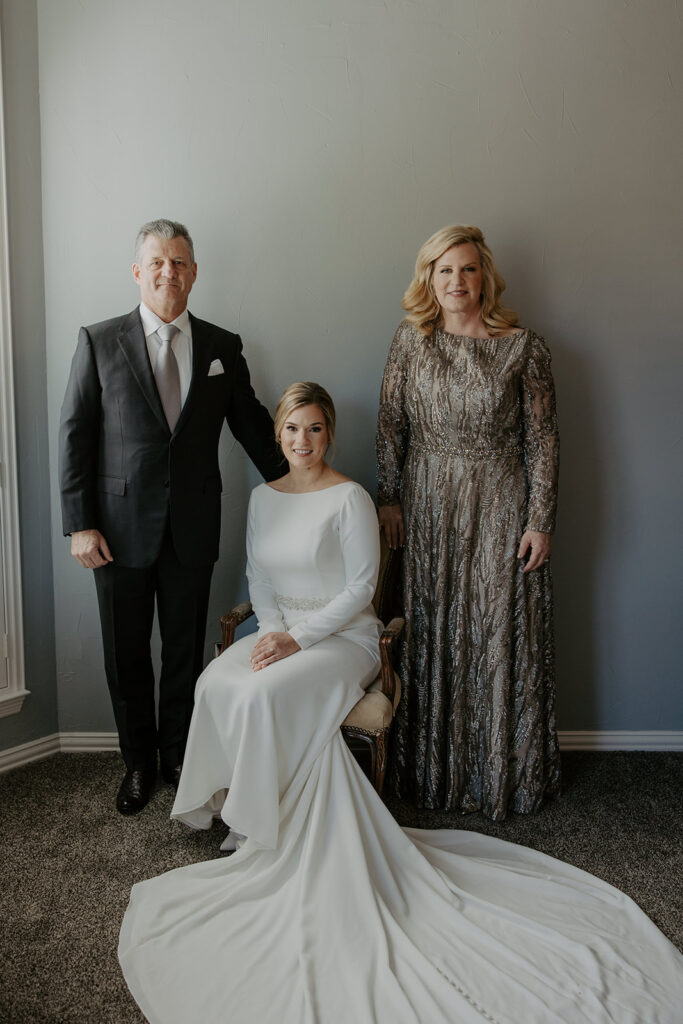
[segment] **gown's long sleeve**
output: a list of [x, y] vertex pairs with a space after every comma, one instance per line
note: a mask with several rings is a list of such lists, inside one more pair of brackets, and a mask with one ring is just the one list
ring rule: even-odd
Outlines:
[[281, 632], [286, 630], [283, 615], [276, 599], [276, 592], [269, 574], [260, 564], [255, 554], [254, 548], [255, 530], [254, 492], [252, 492], [248, 509], [247, 536], [247, 567], [246, 572], [248, 581], [250, 598], [258, 623], [258, 635], [262, 636], [269, 632]]
[[339, 509], [338, 532], [344, 566], [346, 585], [328, 604], [291, 628], [289, 632], [299, 645], [304, 649], [348, 626], [356, 616], [371, 606], [378, 575], [380, 554], [378, 524], [374, 506], [368, 494], [361, 487], [352, 487]]
[[554, 385], [550, 366], [551, 358], [545, 342], [538, 335], [530, 334], [528, 353], [521, 379], [521, 397], [524, 433], [524, 447], [529, 491], [526, 529], [549, 533], [554, 531], [556, 513], [559, 464], [559, 438], [557, 422]]
[[388, 354], [381, 389], [376, 442], [378, 482], [378, 504], [383, 505], [399, 504], [401, 497], [401, 477], [410, 437], [410, 426], [405, 407], [405, 395], [410, 344], [415, 334], [405, 320], [398, 327]]

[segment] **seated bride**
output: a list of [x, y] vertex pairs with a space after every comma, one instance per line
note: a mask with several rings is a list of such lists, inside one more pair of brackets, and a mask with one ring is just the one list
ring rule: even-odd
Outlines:
[[172, 816], [195, 828], [209, 828], [218, 814], [231, 826], [226, 845], [233, 855], [182, 867], [134, 885], [121, 930], [118, 954], [127, 984], [150, 1024], [214, 1024], [594, 1024], [680, 1024], [683, 1001], [683, 957], [627, 896], [599, 879], [536, 851], [471, 831], [401, 829], [353, 759], [338, 728], [377, 672], [379, 624], [370, 606], [378, 568], [378, 528], [373, 502], [361, 487], [327, 465], [325, 453], [335, 434], [333, 401], [320, 385], [304, 383], [288, 387], [276, 411], [276, 433], [290, 467], [283, 479], [255, 488], [249, 506], [247, 547], [250, 595], [259, 623], [258, 634], [241, 639], [208, 667], [199, 680], [186, 756]]
[[197, 684], [194, 710], [182, 774], [172, 815], [195, 828], [208, 828], [219, 813], [232, 830], [221, 849], [233, 849], [247, 836], [261, 847], [274, 848], [278, 842], [278, 802], [296, 775], [304, 772], [379, 672], [378, 638], [382, 627], [371, 606], [379, 565], [378, 523], [373, 501], [362, 487], [331, 467], [324, 458], [335, 439], [335, 409], [328, 392], [318, 384], [306, 382], [292, 384], [283, 394], [275, 414], [275, 435], [290, 468], [280, 480], [257, 487], [250, 498], [247, 533], [247, 572], [251, 600], [259, 625], [258, 633], [239, 640], [205, 670]]

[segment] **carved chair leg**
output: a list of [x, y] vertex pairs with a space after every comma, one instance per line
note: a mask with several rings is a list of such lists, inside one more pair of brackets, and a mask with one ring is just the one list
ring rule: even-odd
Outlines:
[[388, 734], [386, 730], [376, 736], [375, 741], [376, 750], [377, 754], [376, 759], [376, 767], [373, 773], [373, 785], [381, 798], [384, 784], [387, 764]]
[[370, 740], [369, 744], [371, 755], [371, 759], [370, 778], [374, 787], [376, 788], [377, 766], [377, 749], [373, 740]]
[[[342, 735], [349, 741], [354, 741], [363, 745], [370, 755], [370, 763], [368, 777], [372, 785], [376, 788], [376, 783], [378, 772], [378, 753], [376, 741], [377, 737], [366, 733], [362, 733], [351, 730], [342, 729]], [[354, 748], [353, 744], [349, 743], [353, 754], [357, 757], [358, 750]]]

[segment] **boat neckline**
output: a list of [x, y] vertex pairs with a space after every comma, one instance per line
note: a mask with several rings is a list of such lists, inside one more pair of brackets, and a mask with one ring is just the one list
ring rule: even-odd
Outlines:
[[331, 490], [337, 487], [344, 486], [348, 484], [355, 484], [356, 482], [352, 480], [347, 480], [321, 488], [308, 491], [292, 492], [280, 490], [274, 487], [270, 483], [265, 482], [264, 486], [275, 493], [293, 496], [299, 496], [309, 494], [316, 494]]

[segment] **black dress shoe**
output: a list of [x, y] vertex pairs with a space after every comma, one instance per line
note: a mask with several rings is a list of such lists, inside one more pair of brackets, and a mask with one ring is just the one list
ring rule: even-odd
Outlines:
[[116, 802], [117, 809], [121, 814], [128, 815], [136, 814], [145, 807], [149, 800], [151, 790], [155, 776], [155, 771], [148, 769], [127, 770], [117, 795]]
[[182, 764], [179, 764], [172, 767], [162, 767], [162, 776], [165, 782], [169, 784], [177, 791], [182, 771]]

